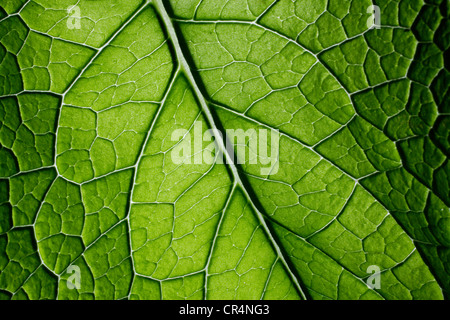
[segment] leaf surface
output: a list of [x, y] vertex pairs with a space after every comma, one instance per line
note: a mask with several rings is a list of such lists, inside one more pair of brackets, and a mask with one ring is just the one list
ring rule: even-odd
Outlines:
[[[449, 1], [246, 0], [90, 1], [0, 1], [0, 190], [0, 299], [444, 299], [450, 292], [449, 104], [448, 95]], [[277, 162], [269, 164], [255, 149], [258, 137], [250, 134], [244, 142], [227, 149], [229, 140], [216, 137], [212, 145], [211, 130], [280, 133]], [[371, 4], [380, 7], [381, 29], [367, 28]], [[381, 288], [367, 286], [372, 265], [381, 269]], [[74, 289], [70, 286], [73, 266], [80, 271], [81, 286]], [[174, 161], [181, 147], [196, 149], [179, 163]], [[73, 26], [74, 5], [80, 10], [79, 29]], [[219, 159], [223, 153], [224, 161], [198, 161], [207, 157]], [[185, 132], [174, 141], [173, 132]], [[276, 145], [272, 137], [267, 147]]]

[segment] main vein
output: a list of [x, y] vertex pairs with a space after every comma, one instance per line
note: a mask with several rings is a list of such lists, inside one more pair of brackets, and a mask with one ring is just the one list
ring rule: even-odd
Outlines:
[[[168, 14], [162, 0], [154, 0], [154, 4], [160, 15], [171, 40], [176, 53], [176, 58], [177, 58], [181, 68], [186, 76], [195, 93], [209, 124], [213, 128], [217, 128], [214, 118], [209, 108], [205, 98], [198, 85], [180, 45], [177, 33], [174, 26], [171, 18]], [[306, 295], [299, 281], [288, 264], [277, 242], [267, 224], [263, 215], [251, 199], [247, 190], [241, 179], [237, 169], [233, 161], [234, 155], [230, 154], [233, 150], [227, 150], [225, 143], [222, 137], [217, 137], [216, 141], [221, 151], [225, 156], [231, 170], [236, 184], [240, 186], [244, 194], [247, 198], [256, 214], [258, 219], [272, 243], [281, 261], [303, 299], [306, 299]]]

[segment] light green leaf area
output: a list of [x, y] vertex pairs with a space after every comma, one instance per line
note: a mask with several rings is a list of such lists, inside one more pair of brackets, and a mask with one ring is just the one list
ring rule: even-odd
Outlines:
[[[450, 6], [447, 0], [319, 0], [135, 0], [131, 1], [47, 0], [0, 1], [0, 299], [204, 299], [269, 300], [444, 299], [450, 297], [450, 109], [449, 90]], [[380, 9], [380, 28], [369, 28], [372, 4]], [[379, 286], [371, 286], [373, 266], [379, 268]], [[212, 137], [212, 132], [233, 130], [238, 136]], [[261, 147], [261, 133], [268, 133], [266, 152]]]

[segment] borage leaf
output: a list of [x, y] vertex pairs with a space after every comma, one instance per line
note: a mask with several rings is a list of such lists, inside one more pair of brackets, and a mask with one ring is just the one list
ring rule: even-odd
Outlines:
[[449, 46], [449, 1], [313, 1], [265, 0], [77, 1], [0, 1], [0, 95], [0, 189], [0, 297], [19, 299], [443, 299], [450, 291], [449, 133], [448, 62], [444, 58]]

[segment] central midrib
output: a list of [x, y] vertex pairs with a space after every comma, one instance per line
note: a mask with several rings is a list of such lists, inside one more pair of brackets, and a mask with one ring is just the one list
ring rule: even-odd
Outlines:
[[[180, 45], [176, 31], [171, 18], [168, 14], [162, 0], [154, 0], [153, 3], [159, 14], [172, 42], [180, 68], [186, 76], [188, 81], [193, 89], [197, 98], [206, 117], [208, 123], [211, 128], [216, 129], [217, 127], [215, 120], [209, 108], [205, 98], [198, 85]], [[263, 227], [267, 236], [270, 240], [272, 245], [276, 251], [279, 258], [303, 299], [308, 299], [297, 277], [291, 269], [282, 252], [278, 243], [267, 224], [263, 215], [256, 206], [249, 195], [245, 186], [241, 179], [233, 160], [235, 159], [233, 150], [227, 150], [223, 138], [219, 135], [216, 139], [216, 141], [220, 150], [225, 156], [230, 168], [235, 182], [234, 183], [240, 186], [245, 196], [251, 205], [260, 223]]]

